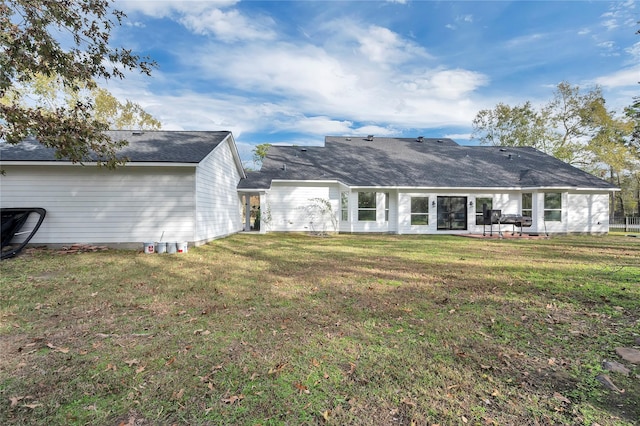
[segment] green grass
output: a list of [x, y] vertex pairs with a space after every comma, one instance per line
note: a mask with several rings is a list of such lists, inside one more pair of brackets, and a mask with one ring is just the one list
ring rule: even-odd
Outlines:
[[577, 424], [628, 425], [640, 423], [640, 367], [631, 365], [631, 376], [607, 373], [624, 394], [606, 390], [596, 379], [603, 360], [618, 360], [615, 347], [636, 345], [640, 332], [640, 240], [621, 236], [595, 237], [559, 237], [541, 240], [485, 240], [446, 236], [341, 235], [324, 238], [302, 235], [239, 235], [213, 242], [182, 255], [147, 255], [124, 250], [66, 255], [35, 249], [0, 264], [0, 424], [102, 424], [106, 425], [209, 424], [283, 425], [288, 424], [420, 424]]

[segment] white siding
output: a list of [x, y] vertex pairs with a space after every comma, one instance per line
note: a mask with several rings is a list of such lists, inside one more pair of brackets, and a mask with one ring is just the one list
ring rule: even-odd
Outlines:
[[234, 160], [229, 141], [226, 140], [215, 148], [198, 166], [196, 172], [196, 206], [195, 217], [196, 229], [195, 242], [204, 242], [243, 230], [242, 217], [242, 202], [237, 190], [237, 185], [241, 178], [240, 172]]
[[[383, 189], [361, 188], [348, 190], [343, 189], [343, 191], [349, 192], [349, 221], [344, 221], [340, 222], [340, 232], [367, 233], [380, 233], [397, 232], [398, 228], [398, 194], [396, 190], [392, 189]], [[376, 221], [358, 221], [358, 192], [376, 192]], [[389, 193], [389, 219], [385, 221], [385, 193]]]
[[569, 193], [567, 199], [567, 222], [568, 232], [577, 233], [607, 233], [609, 229], [608, 215], [609, 211], [609, 195], [593, 193], [591, 194], [575, 194]]
[[[340, 208], [340, 193], [338, 185], [320, 186], [311, 184], [294, 186], [287, 186], [274, 183], [271, 188], [261, 200], [261, 208], [262, 214], [261, 231], [308, 232], [335, 232], [334, 223], [338, 223]], [[320, 199], [329, 200], [334, 220], [328, 215], [321, 217], [313, 212], [314, 199]], [[270, 215], [270, 221], [265, 222], [265, 216]]]
[[164, 231], [164, 241], [193, 241], [194, 236], [195, 180], [194, 169], [190, 167], [146, 167], [126, 166], [113, 171], [93, 166], [66, 165], [44, 166], [19, 166], [3, 165], [7, 175], [1, 177], [0, 207], [41, 207], [47, 210], [46, 218], [40, 229], [30, 242], [35, 244], [100, 243], [138, 243], [158, 240]]

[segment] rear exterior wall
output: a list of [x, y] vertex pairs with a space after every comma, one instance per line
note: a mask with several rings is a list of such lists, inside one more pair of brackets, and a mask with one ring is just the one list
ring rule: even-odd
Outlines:
[[127, 245], [157, 241], [163, 236], [163, 241], [195, 241], [195, 176], [194, 167], [139, 167], [128, 165], [113, 171], [93, 166], [63, 165], [14, 166], [4, 164], [5, 174], [1, 179], [0, 207], [41, 207], [47, 210], [46, 219], [30, 243], [51, 245], [79, 243], [88, 244]]

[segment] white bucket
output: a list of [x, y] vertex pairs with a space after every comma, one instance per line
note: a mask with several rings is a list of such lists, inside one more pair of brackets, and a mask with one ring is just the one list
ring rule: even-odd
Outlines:
[[166, 243], [167, 247], [167, 253], [172, 254], [176, 253], [177, 248], [176, 247], [177, 243], [173, 242], [168, 242]]
[[177, 252], [180, 253], [187, 253], [188, 251], [188, 243], [186, 242], [182, 242], [177, 244]]
[[153, 254], [155, 251], [154, 243], [152, 242], [145, 242], [144, 244], [143, 242], [144, 252], [144, 253], [149, 254]]
[[156, 245], [156, 253], [160, 254], [165, 253], [166, 253], [167, 249], [167, 243], [165, 242], [157, 242]]

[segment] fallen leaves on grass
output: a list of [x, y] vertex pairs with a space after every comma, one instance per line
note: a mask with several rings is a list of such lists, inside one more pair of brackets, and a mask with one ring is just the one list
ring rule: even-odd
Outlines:
[[564, 403], [569, 404], [571, 403], [571, 401], [558, 392], [554, 392], [553, 397], [557, 400]]
[[69, 348], [64, 348], [58, 347], [50, 343], [47, 343], [46, 346], [51, 349], [58, 352], [65, 354], [69, 352]]
[[240, 395], [233, 395], [227, 398], [224, 398], [220, 400], [226, 404], [233, 405], [234, 403], [238, 403], [245, 398], [243, 394], [238, 394]]
[[9, 399], [11, 408], [12, 407], [17, 406], [20, 400], [24, 399], [29, 397], [20, 396], [16, 396], [18, 397], [10, 397]]
[[280, 373], [287, 365], [287, 363], [281, 363], [283, 364], [278, 364], [275, 368], [271, 368], [268, 372], [269, 375], [272, 375]]
[[358, 365], [350, 361], [350, 366], [349, 371], [345, 374], [350, 375], [354, 374], [357, 366]]
[[305, 394], [310, 394], [308, 387], [300, 383], [296, 383], [298, 382], [294, 383], [294, 387], [298, 390], [300, 394], [304, 393]]
[[23, 407], [33, 409], [34, 409], [43, 405], [44, 404], [37, 403], [33, 403], [31, 404], [25, 404], [21, 406]]

